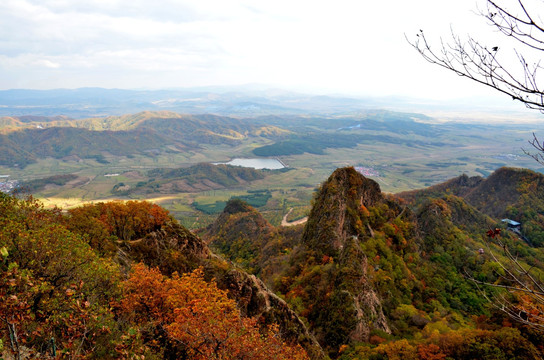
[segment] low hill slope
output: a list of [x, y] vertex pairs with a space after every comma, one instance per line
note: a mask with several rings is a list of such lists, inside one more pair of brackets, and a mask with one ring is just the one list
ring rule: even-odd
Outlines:
[[182, 114], [166, 111], [144, 111], [139, 113], [119, 116], [110, 116], [103, 118], [92, 118], [77, 120], [64, 117], [39, 117], [35, 116], [7, 117], [0, 118], [0, 124], [5, 131], [20, 129], [59, 127], [72, 127], [95, 131], [121, 131], [150, 130], [160, 135], [179, 142], [220, 143], [234, 143], [249, 136], [275, 137], [284, 136], [290, 132], [275, 126], [263, 124], [255, 124], [249, 120], [209, 114], [196, 115]]
[[275, 281], [281, 272], [293, 248], [299, 245], [302, 231], [302, 226], [295, 227], [291, 229], [277, 228], [273, 226], [254, 208], [242, 200], [235, 198], [228, 201], [223, 211], [214, 222], [202, 233], [202, 238], [218, 253], [251, 273], [255, 274], [270, 286], [274, 286]]
[[221, 164], [216, 165], [208, 163], [201, 163], [189, 167], [173, 169], [154, 169], [148, 172], [148, 176], [153, 179], [146, 183], [142, 183], [128, 192], [134, 193], [170, 193], [193, 192], [213, 190], [236, 186], [242, 186], [256, 180], [262, 179], [266, 176], [268, 172], [261, 170]]
[[[44, 129], [27, 129], [11, 132], [4, 135], [0, 134], [0, 159], [0, 165], [13, 166], [17, 164], [22, 167], [37, 160], [36, 159], [49, 157], [58, 158], [73, 155], [83, 158], [89, 158], [100, 156], [105, 152], [114, 155], [144, 154], [148, 151], [159, 148], [172, 142], [155, 132], [139, 130], [114, 132], [110, 131], [99, 132], [67, 127], [52, 127]], [[14, 156], [5, 156], [10, 154]]]
[[164, 136], [174, 139], [178, 139], [188, 142], [196, 142], [213, 144], [220, 143], [235, 143], [248, 136], [266, 136], [275, 137], [285, 135], [288, 131], [272, 126], [253, 124], [250, 120], [209, 114], [196, 115], [180, 114], [166, 111], [152, 112], [146, 111], [141, 113], [125, 115], [117, 117], [113, 116], [104, 118], [88, 119], [70, 122], [70, 126], [75, 126], [93, 130], [109, 130], [116, 131], [134, 129], [150, 129]]
[[61, 117], [50, 118], [44, 117], [5, 117], [0, 119], [0, 155], [0, 165], [12, 166], [16, 164], [23, 166], [45, 157], [61, 158], [65, 156], [74, 155], [84, 158], [95, 156], [105, 152], [119, 156], [125, 156], [173, 150], [165, 148], [172, 144], [179, 150], [199, 148], [202, 144], [220, 144], [235, 145], [250, 137], [281, 138], [290, 132], [275, 126], [254, 124], [251, 120], [212, 115], [183, 115], [170, 112], [145, 112], [135, 114], [78, 120]]

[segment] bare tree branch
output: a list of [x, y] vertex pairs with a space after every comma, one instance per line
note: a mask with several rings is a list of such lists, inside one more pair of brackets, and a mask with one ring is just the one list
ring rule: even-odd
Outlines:
[[535, 133], [533, 133], [533, 139], [528, 141], [529, 144], [539, 152], [535, 153], [522, 149], [525, 154], [530, 156], [537, 162], [543, 165], [544, 165], [544, 142], [540, 141], [537, 137]]
[[[527, 269], [511, 252], [506, 244], [501, 239], [499, 230], [494, 231], [492, 230], [487, 233], [492, 238], [488, 241], [484, 240], [491, 260], [497, 264], [504, 273], [499, 276], [499, 282], [487, 282], [476, 279], [465, 272], [465, 275], [476, 284], [481, 293], [495, 308], [503, 312], [515, 321], [535, 328], [540, 331], [544, 331], [544, 284], [531, 273], [532, 267]], [[511, 296], [506, 297], [504, 292], [492, 297], [482, 287], [491, 287], [506, 290]], [[491, 245], [491, 239], [495, 240], [495, 245], [501, 249], [502, 258], [506, 258], [506, 261], [499, 258]]]
[[486, 11], [480, 11], [480, 14], [488, 20], [491, 26], [495, 27], [503, 34], [514, 39], [520, 43], [536, 50], [544, 51], [544, 25], [537, 23], [530, 14], [523, 2], [519, 0], [517, 0], [522, 14], [517, 15], [503, 7], [499, 5], [494, 1], [488, 0]]
[[[423, 31], [421, 29], [414, 39], [407, 39], [410, 44], [419, 52], [426, 61], [450, 70], [460, 76], [465, 77], [507, 95], [513, 99], [521, 102], [531, 109], [535, 109], [544, 112], [544, 91], [539, 81], [540, 60], [531, 64], [525, 56], [515, 50], [512, 55], [516, 57], [519, 63], [518, 68], [510, 69], [501, 58], [504, 51], [496, 44], [487, 46], [470, 36], [464, 40], [452, 31], [451, 36], [451, 42], [446, 43], [441, 39], [441, 46], [436, 49], [432, 48]], [[487, 19], [490, 25], [504, 35], [513, 39], [527, 49], [539, 51], [544, 51], [544, 23], [534, 18], [522, 0], [517, 1], [517, 12], [511, 11], [494, 0], [487, 0], [487, 6], [485, 11], [480, 11], [480, 15]]]

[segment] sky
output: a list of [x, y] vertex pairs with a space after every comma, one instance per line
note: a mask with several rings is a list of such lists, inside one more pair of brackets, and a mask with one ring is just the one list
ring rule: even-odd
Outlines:
[[410, 0], [369, 1], [353, 0], [125, 0], [0, 0], [0, 89], [22, 88], [35, 89], [94, 87], [133, 89], [153, 89], [252, 84], [265, 84], [269, 87], [323, 94], [368, 95], [380, 96], [395, 95], [440, 99], [492, 94], [491, 91], [428, 63], [410, 46], [405, 37], [413, 39], [420, 28], [438, 45], [439, 37], [448, 38], [451, 27], [460, 35], [481, 34], [489, 28], [482, 17], [476, 14], [482, 0]]

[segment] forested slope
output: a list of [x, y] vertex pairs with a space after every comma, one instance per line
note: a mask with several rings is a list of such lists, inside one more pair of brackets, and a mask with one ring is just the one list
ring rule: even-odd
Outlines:
[[447, 182], [424, 189], [397, 194], [401, 197], [416, 205], [428, 197], [439, 197], [449, 194], [459, 196], [480, 211], [494, 218], [502, 219], [507, 218], [521, 223], [521, 231], [532, 245], [539, 247], [544, 245], [544, 175], [527, 169], [502, 167], [485, 179], [481, 177], [470, 177], [463, 175]]
[[146, 202], [102, 203], [76, 208], [65, 214], [55, 210], [45, 210], [37, 201], [20, 199], [0, 194], [0, 246], [1, 256], [0, 295], [3, 300], [0, 304], [0, 345], [3, 356], [82, 358], [158, 358], [209, 359], [214, 357], [228, 359], [248, 358], [261, 359], [306, 359], [306, 351], [296, 344], [302, 344], [314, 358], [321, 358], [320, 349], [297, 316], [282, 300], [269, 291], [262, 282], [213, 255], [202, 241], [173, 220], [164, 209]]
[[[217, 250], [242, 266], [258, 273], [308, 322], [310, 329], [332, 358], [356, 359], [471, 359], [481, 357], [530, 359], [542, 356], [539, 333], [510, 320], [487, 300], [471, 277], [479, 281], [501, 284], [499, 266], [491, 255], [491, 250], [501, 261], [501, 248], [492, 241], [485, 240], [485, 232], [491, 227], [500, 226], [500, 220], [489, 217], [453, 194], [420, 198], [419, 206], [411, 209], [398, 198], [382, 194], [377, 183], [360, 175], [352, 168], [337, 169], [316, 194], [308, 222], [298, 240], [287, 242], [280, 232], [267, 224], [255, 226], [262, 221], [254, 209], [238, 205], [239, 211], [225, 211], [206, 232]], [[502, 240], [516, 252], [525, 267], [535, 266], [539, 273], [543, 270], [544, 255], [505, 231]], [[263, 270], [262, 264], [277, 271], [275, 277]], [[501, 292], [494, 288], [484, 288], [491, 297]], [[285, 244], [285, 252], [274, 250], [273, 244]]]
[[[341, 359], [536, 359], [544, 357], [541, 331], [514, 321], [493, 305], [494, 296], [505, 296], [516, 311], [537, 312], [542, 309], [518, 291], [510, 293], [481, 283], [509, 286], [499, 263], [508, 264], [502, 252], [508, 246], [522, 266], [533, 271], [537, 279], [544, 274], [543, 253], [504, 229], [499, 219], [488, 216], [466, 200], [475, 189], [490, 189], [482, 185], [490, 180], [497, 194], [539, 185], [534, 174], [516, 170], [511, 176], [505, 176], [511, 169], [497, 171], [496, 180], [459, 178], [443, 186], [447, 191], [438, 186], [416, 196], [413, 203], [382, 193], [378, 184], [348, 167], [336, 170], [315, 194], [312, 209], [304, 228], [285, 229], [272, 227], [256, 210], [238, 199], [231, 200], [216, 221], [203, 231], [203, 237], [223, 258], [210, 251], [206, 243], [176, 222], [164, 209], [151, 203], [134, 201], [90, 204], [67, 211], [45, 210], [36, 200], [0, 195], [0, 296], [7, 301], [0, 302], [0, 345], [4, 354], [26, 354], [38, 357], [85, 358], [118, 358], [241, 359], [322, 359], [327, 357]], [[497, 204], [484, 194], [469, 200], [484, 199], [486, 204]], [[484, 236], [491, 227], [493, 238]]]

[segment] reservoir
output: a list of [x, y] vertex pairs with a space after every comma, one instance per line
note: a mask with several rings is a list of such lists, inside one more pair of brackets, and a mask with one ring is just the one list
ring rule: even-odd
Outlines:
[[285, 167], [278, 159], [260, 158], [235, 158], [230, 161], [223, 164], [235, 166], [239, 166], [252, 168], [257, 169], [268, 169], [272, 170], [281, 169]]

